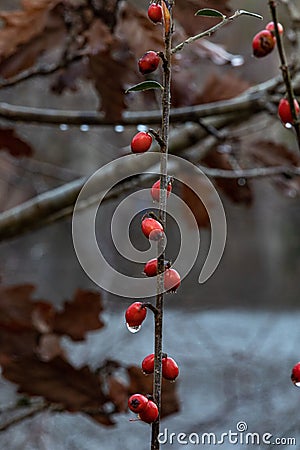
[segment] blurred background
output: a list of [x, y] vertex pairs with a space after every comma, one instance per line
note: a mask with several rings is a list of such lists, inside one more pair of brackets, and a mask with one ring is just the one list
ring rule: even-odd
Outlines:
[[[300, 394], [290, 381], [291, 368], [300, 359], [299, 296], [300, 254], [300, 209], [297, 189], [277, 189], [279, 183], [268, 178], [259, 178], [251, 181], [252, 202], [235, 202], [218, 189], [224, 205], [228, 226], [227, 242], [223, 258], [214, 275], [202, 286], [197, 281], [210, 241], [209, 229], [201, 229], [201, 250], [195, 265], [183, 282], [176, 295], [166, 297], [164, 328], [164, 348], [180, 365], [180, 377], [176, 382], [180, 411], [162, 420], [162, 429], [167, 428], [170, 432], [197, 433], [212, 432], [219, 435], [230, 430], [236, 431], [236, 423], [246, 421], [249, 432], [270, 433], [275, 437], [294, 437], [300, 442], [299, 415]], [[1, 126], [13, 126], [19, 135], [34, 148], [34, 157], [17, 159], [3, 152], [0, 157], [0, 203], [2, 212], [36, 195], [81, 176], [90, 175], [101, 166], [123, 154], [137, 127], [50, 125], [17, 122], [12, 124], [1, 118]], [[46, 299], [58, 308], [79, 288], [97, 290], [97, 286], [91, 281], [80, 266], [73, 250], [70, 217], [15, 238], [4, 240], [0, 245], [1, 258], [0, 265], [1, 284], [5, 286], [31, 283], [36, 286], [35, 297]], [[149, 448], [149, 425], [128, 420], [133, 417], [127, 413], [116, 415], [116, 426], [108, 428], [98, 424], [83, 414], [53, 413], [46, 411], [8, 428], [0, 434], [0, 447], [12, 450], [79, 450]], [[153, 351], [153, 324], [149, 317], [138, 334], [131, 335], [124, 324], [124, 312], [131, 301], [102, 291], [105, 308], [103, 315], [106, 326], [102, 330], [89, 332], [85, 343], [75, 343], [66, 337], [62, 339], [63, 346], [75, 368], [87, 364], [93, 368], [106, 359], [114, 359], [124, 364], [139, 364], [145, 355]], [[245, 16], [224, 27], [210, 41], [223, 47], [233, 55], [242, 55], [245, 63], [236, 67], [231, 64], [218, 65], [210, 59], [200, 58], [188, 68], [199, 89], [215, 74], [239, 78], [252, 85], [268, 80], [278, 74], [279, 60], [276, 52], [260, 61], [252, 57], [251, 43], [253, 35], [263, 27], [260, 21]], [[64, 91], [62, 95], [54, 95], [46, 86], [44, 77], [36, 77], [0, 90], [0, 100], [11, 104], [46, 108], [96, 110], [98, 106], [97, 96], [91, 82], [80, 81], [77, 92]], [[275, 117], [257, 114], [248, 119], [239, 128], [246, 137], [244, 145], [263, 139], [283, 144], [291, 151], [297, 152], [297, 146], [293, 133], [283, 127]], [[109, 219], [122, 197], [104, 203], [97, 221], [98, 236], [115, 267], [126, 271], [127, 264], [114, 249], [111, 241]], [[247, 9], [263, 15], [266, 24], [270, 19], [267, 2], [231, 1], [230, 7]], [[0, 387], [1, 409], [15, 402], [16, 386], [2, 377]], [[170, 222], [168, 251], [176, 253], [177, 226]], [[283, 4], [278, 9], [280, 20], [287, 29], [291, 21]], [[136, 246], [144, 247], [137, 220], [132, 229]], [[16, 9], [20, 2], [1, 0], [1, 10]], [[135, 264], [129, 270], [137, 277], [142, 271], [143, 265]], [[242, 449], [246, 445], [225, 443], [226, 448]], [[166, 443], [163, 448], [182, 448], [178, 443]], [[146, 11], [148, 2], [131, 2]], [[294, 445], [276, 445], [276, 448], [299, 448]], [[190, 228], [187, 222], [180, 231], [188, 233]], [[291, 46], [286, 38], [288, 54]], [[274, 448], [262, 444], [258, 448]], [[185, 448], [195, 448], [190, 442]]]

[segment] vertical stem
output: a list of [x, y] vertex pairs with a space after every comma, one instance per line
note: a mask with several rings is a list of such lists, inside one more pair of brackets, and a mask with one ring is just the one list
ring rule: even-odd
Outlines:
[[[161, 143], [160, 176], [159, 218], [163, 226], [166, 234], [167, 181], [168, 144], [169, 136], [170, 97], [171, 76], [172, 18], [170, 18], [170, 27], [165, 26], [165, 34], [164, 38], [165, 44], [165, 53], [163, 59], [163, 81], [162, 108]], [[155, 316], [155, 342], [154, 349], [155, 357], [153, 387], [153, 398], [158, 407], [161, 414], [161, 398], [162, 376], [162, 352], [163, 310], [164, 296], [163, 292], [164, 288], [164, 262], [165, 258], [164, 245], [164, 240], [158, 241], [158, 277], [156, 303], [157, 313]], [[151, 450], [159, 450], [160, 446], [158, 441], [158, 437], [160, 430], [160, 415], [158, 420], [152, 424], [152, 431]]]
[[288, 66], [284, 48], [281, 36], [278, 29], [278, 20], [277, 15], [276, 0], [269, 0], [269, 5], [274, 25], [274, 28], [278, 52], [281, 64], [280, 68], [282, 73], [283, 78], [286, 88], [288, 100], [290, 107], [293, 119], [293, 126], [296, 133], [299, 150], [300, 150], [300, 125], [295, 108], [294, 101], [295, 97], [293, 88], [291, 80], [290, 71]]

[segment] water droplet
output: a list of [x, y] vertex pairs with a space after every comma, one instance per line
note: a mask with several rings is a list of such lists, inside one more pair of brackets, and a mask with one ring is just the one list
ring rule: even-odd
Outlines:
[[240, 55], [235, 55], [232, 57], [230, 62], [233, 67], [238, 67], [244, 64], [244, 58]]
[[59, 128], [60, 128], [61, 131], [65, 131], [69, 130], [69, 126], [66, 124], [60, 124]]
[[231, 153], [232, 149], [232, 146], [229, 144], [220, 144], [217, 148], [218, 153], [222, 153], [227, 154]]
[[89, 126], [85, 124], [84, 124], [80, 126], [80, 131], [85, 132], [89, 131]]
[[141, 325], [137, 326], [129, 326], [128, 322], [127, 324], [126, 322], [127, 329], [132, 333], [136, 333], [141, 329]]
[[292, 188], [288, 190], [287, 193], [288, 197], [292, 198], [296, 198], [297, 196], [297, 190], [293, 188]]
[[148, 127], [142, 124], [138, 124], [140, 125], [137, 125], [137, 130], [140, 132], [144, 132], [148, 131]]
[[300, 388], [300, 381], [296, 381], [292, 380], [295, 386], [299, 388]]
[[246, 179], [244, 178], [239, 178], [237, 182], [238, 185], [241, 186], [245, 186], [246, 184]]
[[115, 132], [120, 133], [124, 132], [124, 126], [122, 125], [116, 125], [114, 128]]
[[291, 129], [292, 128], [292, 124], [288, 123], [286, 123], [285, 126], [287, 129]]

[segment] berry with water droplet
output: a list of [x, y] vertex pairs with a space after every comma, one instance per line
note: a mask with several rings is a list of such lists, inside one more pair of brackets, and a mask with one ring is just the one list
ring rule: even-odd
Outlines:
[[169, 357], [166, 357], [162, 359], [162, 376], [166, 379], [172, 381], [174, 381], [177, 377], [179, 373], [179, 369], [177, 364], [174, 359], [173, 359]]
[[149, 400], [144, 395], [140, 394], [133, 394], [128, 400], [128, 406], [130, 410], [136, 413], [139, 413], [143, 411], [147, 406]]
[[163, 228], [162, 224], [155, 219], [154, 219], [150, 217], [145, 217], [142, 221], [141, 225], [142, 231], [146, 237], [152, 240], [155, 240], [160, 238], [163, 234]]
[[155, 3], [151, 3], [148, 9], [148, 16], [151, 21], [156, 24], [162, 22], [162, 15], [163, 17], [162, 9], [161, 5]]
[[[287, 98], [284, 98], [280, 100], [278, 107], [278, 114], [281, 120], [284, 124], [288, 123], [292, 124], [294, 122], [293, 119], [291, 110], [289, 102]], [[298, 115], [300, 111], [300, 108], [298, 103], [296, 99], [294, 99], [294, 104], [296, 115]]]
[[142, 362], [142, 369], [145, 374], [150, 374], [154, 372], [154, 353], [152, 353], [145, 357]]
[[294, 384], [296, 387], [300, 387], [300, 362], [298, 362], [293, 368], [292, 370], [291, 379]]
[[148, 51], [139, 59], [138, 64], [139, 71], [143, 74], [147, 74], [153, 72], [157, 69], [158, 66], [160, 61], [160, 57], [158, 56], [157, 52], [153, 51]]
[[[269, 31], [274, 35], [275, 33], [275, 29], [274, 22], [270, 22], [266, 25], [265, 29]], [[279, 34], [282, 35], [284, 31], [284, 29], [281, 23], [278, 22], [277, 24], [278, 28]]]
[[[159, 202], [160, 192], [160, 180], [157, 180], [153, 185], [151, 189], [151, 195], [153, 199], [153, 200]], [[169, 197], [172, 189], [172, 185], [170, 181], [167, 185], [167, 197]]]
[[267, 30], [262, 30], [254, 36], [252, 43], [253, 53], [256, 58], [264, 57], [270, 53], [271, 53], [274, 48], [276, 41], [271, 31]]
[[135, 302], [129, 306], [126, 311], [125, 316], [126, 322], [128, 327], [133, 328], [141, 327], [140, 326], [145, 319], [147, 314], [147, 309], [142, 302]]
[[179, 287], [181, 283], [181, 279], [179, 273], [174, 269], [168, 269], [165, 271], [164, 278], [164, 286], [168, 293], [169, 292], [176, 292], [176, 291]]
[[133, 153], [142, 153], [148, 151], [151, 146], [152, 142], [152, 137], [149, 133], [145, 132], [139, 132], [132, 138], [131, 145], [131, 149]]
[[157, 406], [152, 400], [149, 400], [147, 404], [145, 409], [142, 410], [139, 414], [140, 419], [145, 422], [148, 423], [152, 423], [156, 421], [158, 417], [159, 414]]
[[152, 277], [157, 275], [158, 265], [158, 260], [155, 258], [150, 260], [145, 264], [144, 268], [144, 272], [148, 277]]

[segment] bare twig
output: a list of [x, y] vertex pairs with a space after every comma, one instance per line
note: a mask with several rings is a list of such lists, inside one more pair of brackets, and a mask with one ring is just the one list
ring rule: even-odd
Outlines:
[[275, 0], [269, 0], [269, 5], [273, 21], [276, 40], [278, 52], [281, 64], [280, 68], [282, 73], [282, 75], [286, 88], [287, 96], [293, 120], [292, 124], [294, 128], [296, 133], [299, 151], [300, 151], [300, 123], [297, 115], [295, 106], [294, 102], [295, 98], [293, 86], [292, 85], [290, 71], [288, 66], [284, 48], [281, 35], [278, 28], [277, 9]]
[[203, 165], [197, 164], [197, 165], [205, 175], [214, 178], [236, 179], [243, 178], [260, 178], [269, 177], [277, 175], [300, 176], [300, 167], [292, 166], [282, 166], [260, 167], [246, 169], [228, 170], [209, 168]]
[[49, 409], [49, 404], [45, 403], [41, 403], [33, 406], [29, 406], [25, 411], [18, 415], [10, 418], [0, 425], [0, 432], [2, 432], [6, 430], [12, 426], [17, 424], [21, 422], [26, 419], [30, 418], [36, 415], [41, 412]]
[[[79, 193], [88, 177], [82, 177], [64, 185], [41, 194], [22, 204], [0, 214], [0, 241], [17, 236], [26, 232], [49, 224], [66, 217], [72, 214], [74, 205]], [[188, 124], [173, 131], [170, 135], [169, 151], [174, 154], [179, 154], [184, 150], [198, 142], [206, 136], [205, 130], [196, 124]], [[249, 111], [243, 115], [239, 114], [211, 119], [209, 122], [216, 127], [221, 127], [226, 126], [234, 121], [237, 122], [248, 118], [252, 111]], [[114, 188], [106, 199], [111, 198], [133, 187], [134, 180], [129, 183]], [[101, 175], [98, 176], [99, 187], [98, 192], [105, 187], [112, 173], [102, 170]], [[126, 166], [122, 160], [121, 167], [115, 166], [126, 178], [127, 173], [132, 173], [132, 161]], [[143, 160], [139, 158], [134, 160], [139, 173], [147, 168]], [[198, 160], [211, 148], [207, 147], [197, 151]], [[154, 150], [159, 150], [158, 145]]]
[[[249, 89], [239, 96], [229, 100], [221, 101], [189, 107], [175, 108], [170, 111], [170, 121], [174, 123], [188, 121], [197, 121], [201, 118], [230, 113], [234, 112], [253, 111], [261, 111], [263, 107], [260, 100], [264, 97], [269, 90], [273, 90], [281, 83], [281, 78], [276, 77], [255, 86]], [[115, 125], [116, 123], [105, 118], [104, 114], [95, 111], [67, 110], [48, 109], [14, 105], [4, 102], [0, 102], [0, 117], [6, 120], [34, 123], [52, 124], [61, 125], [59, 124], [78, 125], [84, 124], [91, 125]], [[154, 110], [152, 111], [124, 112], [122, 119], [118, 121], [118, 124], [129, 125], [136, 125], [141, 123], [154, 124], [159, 124], [161, 119], [161, 110]]]
[[[192, 43], [198, 40], [207, 36], [210, 36], [223, 26], [237, 18], [245, 14], [245, 11], [241, 10], [237, 10], [233, 15], [228, 17], [224, 16], [220, 22], [214, 26], [203, 32], [198, 34], [199, 35], [192, 36], [188, 38], [184, 41], [172, 49], [172, 53], [175, 53], [182, 50], [185, 45]], [[251, 13], [252, 16], [261, 19], [263, 17], [256, 14]]]
[[[172, 17], [173, 1], [169, 2], [170, 8], [166, 13], [169, 17], [164, 19], [164, 37], [165, 51], [163, 59], [163, 86], [162, 103], [161, 126], [161, 141], [159, 141], [161, 155], [160, 160], [160, 179], [159, 212], [159, 218], [166, 234], [166, 222], [168, 171], [167, 165], [168, 163], [169, 141], [170, 110], [171, 106], [171, 57], [172, 53], [171, 49], [173, 28]], [[156, 306], [154, 338], [154, 365], [153, 388], [153, 398], [158, 408], [159, 413], [159, 417], [152, 425], [151, 450], [159, 450], [160, 446], [158, 439], [160, 428], [161, 400], [162, 382], [162, 349], [163, 327], [164, 291], [165, 250], [163, 240], [158, 241], [158, 270], [157, 285]]]
[[53, 63], [41, 63], [31, 67], [23, 71], [12, 77], [6, 79], [4, 78], [0, 78], [0, 89], [6, 87], [12, 86], [22, 81], [39, 76], [46, 76], [54, 73], [61, 69], [66, 68], [72, 63], [82, 59], [85, 55], [84, 53], [80, 52], [67, 59], [63, 59]]

